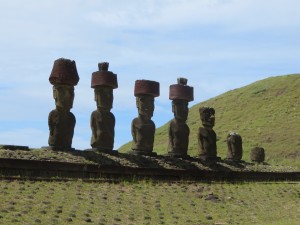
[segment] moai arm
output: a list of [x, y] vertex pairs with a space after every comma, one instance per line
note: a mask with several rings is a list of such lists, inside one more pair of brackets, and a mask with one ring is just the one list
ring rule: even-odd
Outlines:
[[201, 153], [204, 149], [204, 144], [203, 146], [204, 139], [203, 135], [201, 133], [201, 128], [199, 128], [198, 135], [198, 145], [201, 151]]
[[133, 138], [133, 142], [136, 143], [137, 142], [136, 137], [136, 129], [134, 123], [135, 120], [133, 120], [131, 124], [131, 133]]
[[97, 139], [97, 126], [95, 117], [93, 113], [92, 113], [90, 121], [90, 125], [92, 132], [93, 137], [96, 139]]
[[[74, 114], [70, 112], [72, 120], [73, 127], [70, 133], [71, 139], [72, 140], [72, 139], [74, 135], [74, 130], [76, 123], [76, 118]], [[72, 141], [71, 141], [70, 146], [71, 148]]]
[[54, 115], [53, 111], [49, 113], [48, 120], [48, 124], [50, 132], [50, 136], [53, 136], [54, 134], [55, 127], [57, 123], [56, 119]]
[[229, 149], [231, 156], [232, 154], [232, 139], [230, 134], [229, 133], [227, 137], [227, 141], [228, 151]]
[[171, 150], [173, 150], [174, 142], [173, 143], [174, 138], [172, 130], [172, 121], [169, 126], [169, 132], [168, 130], [169, 136], [169, 150], [173, 151]]

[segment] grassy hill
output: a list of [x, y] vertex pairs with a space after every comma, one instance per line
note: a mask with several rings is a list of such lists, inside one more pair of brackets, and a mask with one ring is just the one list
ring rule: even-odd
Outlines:
[[[188, 122], [191, 131], [190, 138], [189, 153], [192, 157], [198, 154], [197, 133], [199, 127], [201, 123], [198, 110], [200, 106], [207, 106], [214, 107], [216, 111], [216, 125], [214, 128], [217, 134], [218, 138], [217, 144], [218, 148], [218, 155], [224, 158], [227, 152], [227, 148], [225, 140], [229, 131], [234, 131], [240, 134], [243, 138], [244, 160], [249, 161], [251, 148], [258, 146], [264, 147], [266, 151], [266, 161], [272, 164], [279, 164], [293, 166], [300, 168], [300, 128], [299, 124], [300, 118], [300, 74], [295, 74], [268, 78], [257, 82], [244, 87], [229, 91], [223, 94], [193, 106], [190, 110]], [[155, 151], [159, 154], [165, 154], [167, 150], [168, 137], [167, 133], [169, 122], [156, 130], [155, 143]], [[122, 153], [130, 150], [131, 143], [127, 143], [119, 149]]]
[[144, 181], [130, 182], [125, 181], [118, 183], [71, 181], [22, 181], [0, 180], [0, 224], [59, 224], [63, 225], [78, 224], [97, 224], [101, 225], [112, 224], [118, 225], [141, 224], [184, 224], [188, 225], [203, 224], [225, 225], [234, 224], [263, 224], [282, 225], [286, 224], [293, 225], [299, 224], [299, 206], [300, 194], [299, 183], [229, 183], [165, 182]]

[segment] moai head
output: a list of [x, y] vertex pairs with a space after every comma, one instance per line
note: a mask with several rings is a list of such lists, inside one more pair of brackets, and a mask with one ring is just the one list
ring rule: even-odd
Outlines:
[[109, 63], [105, 62], [98, 64], [99, 70], [100, 71], [95, 72], [92, 74], [91, 87], [94, 88], [95, 100], [97, 104], [97, 108], [100, 110], [106, 111], [110, 111], [113, 105], [113, 89], [118, 88], [117, 75], [110, 71], [108, 71]]
[[152, 118], [155, 106], [154, 105], [154, 97], [149, 95], [140, 95], [136, 97], [136, 105], [138, 109], [138, 115], [147, 120], [149, 120]]
[[53, 88], [53, 97], [55, 100], [56, 107], [64, 111], [68, 111], [73, 107], [74, 95], [74, 86], [78, 84], [79, 78], [76, 67], [75, 61], [72, 61], [68, 59], [60, 58], [55, 61], [53, 67], [52, 71], [49, 78], [50, 83], [54, 85]]
[[243, 151], [242, 144], [242, 138], [239, 134], [234, 132], [230, 132], [227, 137], [227, 144], [228, 148], [227, 159], [235, 161], [240, 161], [242, 158]]
[[145, 80], [136, 80], [135, 85], [134, 94], [136, 97], [136, 107], [137, 105], [139, 115], [142, 119], [149, 120], [152, 118], [154, 110], [154, 97], [158, 97], [159, 95], [159, 83], [155, 81]]
[[53, 97], [55, 100], [55, 104], [57, 108], [62, 110], [65, 111], [71, 111], [69, 110], [73, 107], [74, 95], [74, 88], [73, 86], [65, 85], [54, 85], [53, 88]]
[[194, 98], [193, 93], [193, 87], [187, 86], [187, 79], [185, 78], [178, 78], [177, 80], [177, 84], [170, 85], [169, 95], [169, 99], [172, 100], [172, 111], [176, 120], [184, 122], [187, 120], [188, 114], [188, 103], [189, 101], [193, 101]]
[[201, 120], [204, 127], [208, 127], [212, 128], [215, 124], [215, 112], [214, 108], [206, 107], [200, 107], [199, 110]]
[[172, 103], [172, 111], [174, 114], [174, 118], [179, 121], [186, 122], [186, 121], [188, 117], [188, 113], [189, 111], [188, 106], [188, 102], [184, 100], [173, 100]]
[[112, 109], [113, 103], [113, 91], [111, 88], [105, 87], [98, 88], [100, 87], [96, 88], [95, 88], [94, 92], [96, 104], [97, 104], [97, 108], [100, 110], [106, 111], [110, 111]]

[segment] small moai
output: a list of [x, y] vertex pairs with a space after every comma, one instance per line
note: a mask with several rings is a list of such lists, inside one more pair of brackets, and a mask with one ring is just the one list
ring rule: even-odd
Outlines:
[[187, 86], [187, 78], [177, 78], [177, 84], [170, 85], [169, 92], [169, 99], [172, 100], [172, 111], [174, 114], [174, 119], [170, 122], [169, 129], [169, 136], [168, 155], [172, 157], [183, 158], [189, 158], [189, 155], [187, 154], [189, 142], [189, 138], [190, 130], [186, 122], [188, 115], [189, 110], [188, 107], [188, 102], [193, 101], [194, 99], [193, 91], [193, 87]]
[[113, 106], [113, 89], [118, 88], [117, 75], [110, 71], [108, 71], [109, 63], [105, 62], [98, 64], [99, 71], [92, 73], [91, 86], [94, 90], [94, 99], [97, 105], [97, 110], [92, 112], [90, 121], [90, 125], [92, 132], [91, 142], [92, 150], [96, 150], [109, 153], [113, 153], [112, 152], [114, 146], [114, 142], [115, 130], [114, 132], [115, 124], [115, 119], [114, 114], [110, 112]]
[[138, 109], [138, 117], [133, 120], [131, 126], [131, 131], [133, 139], [132, 148], [131, 154], [154, 156], [157, 154], [153, 150], [155, 130], [156, 129], [155, 124], [151, 119], [153, 115], [154, 109], [154, 98], [159, 96], [160, 92], [159, 91], [159, 83], [155, 81], [145, 80], [135, 80], [134, 96], [136, 97], [136, 105]]
[[70, 111], [73, 106], [74, 96], [74, 86], [78, 85], [79, 79], [75, 61], [67, 59], [61, 58], [56, 60], [55, 60], [52, 71], [49, 78], [50, 83], [53, 85], [53, 97], [55, 101], [56, 109], [52, 110], [49, 115], [48, 119], [48, 123], [50, 132], [48, 141], [49, 147], [44, 147], [49, 149], [63, 151], [73, 150], [72, 145], [72, 141], [74, 133], [74, 128], [76, 123], [76, 119], [73, 113]]
[[228, 148], [227, 157], [226, 159], [230, 161], [239, 162], [241, 161], [243, 153], [242, 141], [242, 137], [237, 133], [233, 132], [230, 132], [227, 137], [227, 144]]
[[251, 149], [251, 156], [250, 154], [251, 161], [261, 163], [265, 161], [265, 149], [261, 147], [253, 147], [255, 148]]
[[199, 152], [200, 152], [199, 156], [201, 160], [208, 161], [217, 161], [221, 159], [217, 156], [216, 134], [213, 128], [215, 124], [215, 112], [214, 108], [208, 107], [200, 107], [199, 110], [201, 120], [203, 127], [200, 127], [198, 133], [198, 140]]

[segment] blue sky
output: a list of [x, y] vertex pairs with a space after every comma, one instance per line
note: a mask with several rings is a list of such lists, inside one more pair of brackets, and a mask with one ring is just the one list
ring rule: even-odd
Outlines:
[[48, 80], [54, 60], [62, 57], [75, 60], [80, 78], [79, 84], [75, 88], [75, 99], [72, 111], [77, 119], [73, 141], [73, 147], [81, 149], [89, 148], [91, 132], [89, 125], [90, 115], [96, 108], [90, 83], [92, 72], [96, 71], [98, 62], [106, 61], [110, 62], [110, 70], [118, 75], [119, 88], [114, 91], [114, 107], [112, 111], [116, 118], [116, 131], [115, 144], [116, 148], [131, 139], [130, 128], [131, 120], [138, 115], [133, 94], [134, 81], [138, 79], [148, 79], [160, 82], [161, 88], [161, 96], [155, 100], [156, 107], [153, 119], [158, 128], [172, 118], [171, 105], [168, 95], [169, 85], [176, 83], [177, 77], [186, 77], [195, 90], [195, 100], [190, 105], [206, 100], [229, 90], [237, 88], [268, 77], [300, 72], [300, 1], [294, 0], [170, 0], [87, 0], [54, 0], [48, 1], [26, 0], [0, 0], [0, 100], [1, 104], [0, 117], [0, 143], [26, 145], [38, 147], [47, 145], [48, 137], [47, 117], [49, 112], [55, 108], [51, 86]]

